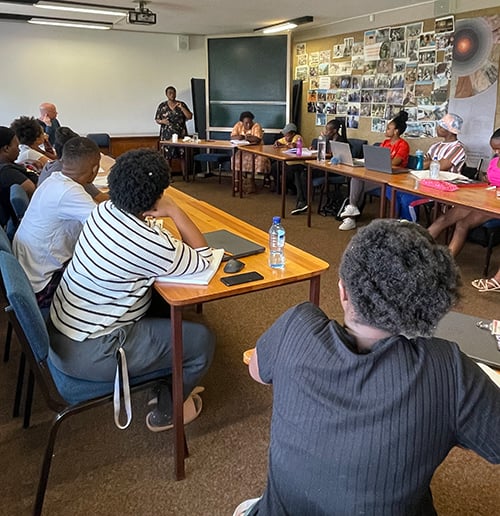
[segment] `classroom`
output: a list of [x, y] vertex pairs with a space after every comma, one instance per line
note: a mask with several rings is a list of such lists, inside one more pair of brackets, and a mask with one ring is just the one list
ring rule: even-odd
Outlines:
[[[35, 2], [0, 2], [0, 54], [3, 64], [0, 126], [7, 127], [21, 116], [38, 118], [43, 101], [56, 104], [58, 121], [83, 137], [89, 134], [110, 135], [99, 151], [120, 165], [111, 171], [127, 174], [126, 157], [135, 153], [149, 163], [130, 185], [164, 173], [163, 156], [170, 162], [172, 183], [167, 189], [177, 208], [168, 203], [140, 208], [149, 218], [143, 233], [173, 232], [169, 245], [197, 250], [178, 264], [194, 270], [210, 259], [198, 236], [227, 227], [266, 251], [241, 258], [244, 273], [256, 270], [265, 281], [227, 287], [221, 284], [222, 264], [209, 286], [148, 282], [160, 302], [172, 342], [172, 424], [153, 430], [151, 403], [161, 403], [162, 394], [149, 388], [133, 391], [130, 426], [120, 431], [113, 416], [113, 402], [103, 403], [65, 419], [58, 430], [42, 496], [39, 481], [55, 412], [49, 408], [37, 376], [30, 406], [29, 355], [25, 370], [15, 327], [8, 361], [3, 348], [11, 329], [12, 311], [1, 284], [0, 336], [3, 358], [0, 385], [0, 480], [3, 486], [0, 514], [101, 514], [230, 515], [243, 501], [265, 496], [253, 509], [235, 511], [234, 516], [257, 514], [393, 514], [488, 515], [496, 513], [500, 504], [498, 440], [487, 453], [464, 434], [429, 469], [412, 463], [437, 451], [450, 425], [413, 446], [393, 442], [381, 459], [375, 430], [365, 448], [345, 439], [329, 465], [330, 451], [314, 440], [335, 427], [358, 437], [357, 428], [347, 430], [348, 419], [333, 419], [323, 432], [324, 418], [310, 407], [307, 370], [277, 374], [270, 365], [249, 371], [246, 353], [259, 343], [259, 357], [273, 357], [284, 368], [299, 367], [259, 338], [266, 334], [293, 355], [292, 340], [296, 341], [321, 363], [324, 358], [313, 346], [321, 337], [302, 333], [298, 317], [312, 325], [314, 304], [331, 320], [350, 325], [344, 284], [351, 238], [369, 238], [371, 222], [380, 217], [389, 224], [397, 217], [399, 193], [414, 194], [422, 181], [397, 174], [388, 179], [374, 172], [365, 176], [337, 161], [319, 163], [307, 150], [331, 119], [345, 120], [347, 139], [379, 145], [387, 136], [387, 127], [403, 108], [409, 115], [403, 129], [411, 157], [442, 141], [441, 118], [455, 112], [464, 122], [458, 137], [468, 152], [463, 166], [485, 175], [500, 138], [489, 138], [500, 125], [500, 9], [496, 0], [440, 0], [419, 2], [379, 0], [369, 8], [356, 2], [339, 15], [340, 6], [320, 0], [271, 7], [259, 0], [250, 7], [217, 0], [217, 14], [203, 15], [209, 7], [190, 0], [183, 3], [107, 0], [98, 7], [133, 9], [137, 16], [158, 16], [157, 24], [122, 26], [122, 20], [110, 30], [42, 26], [14, 19], [13, 14], [31, 15]], [[344, 219], [318, 212], [329, 196], [310, 179], [305, 210], [290, 214], [297, 200], [295, 188], [272, 191], [258, 168], [258, 159], [276, 159], [278, 174], [297, 159], [271, 146], [290, 122], [297, 125], [305, 151], [304, 180], [338, 172], [343, 179], [339, 190], [346, 198], [348, 181], [373, 180], [382, 192], [365, 196], [353, 229], [338, 231]], [[489, 255], [484, 244], [467, 240], [455, 260], [460, 276], [452, 287], [453, 266], [440, 287], [452, 289], [451, 320], [485, 321], [478, 337], [494, 340], [488, 323], [498, 317], [497, 288], [480, 290], [471, 283], [500, 273], [499, 232]], [[202, 153], [214, 151], [214, 142], [232, 140], [240, 112], [251, 111], [264, 130], [263, 146], [229, 146], [232, 159], [208, 174], [193, 159], [198, 141]], [[213, 358], [187, 399], [193, 399], [195, 415], [182, 429], [183, 396], [182, 349], [194, 349], [200, 336], [206, 327], [213, 338]], [[174, 98], [194, 114], [186, 119], [186, 146], [161, 144], [157, 109], [166, 99], [168, 85], [175, 88]], [[500, 196], [490, 189], [479, 195], [477, 188], [462, 188], [458, 193], [428, 190], [428, 199], [499, 218]], [[454, 56], [454, 40], [459, 30], [474, 32], [480, 23], [489, 28], [482, 31], [490, 53], [481, 51], [482, 68], [472, 72]], [[343, 385], [361, 409], [345, 407], [359, 426], [372, 424], [369, 415], [377, 402], [346, 374]], [[285, 268], [271, 269], [268, 264], [269, 227], [277, 215], [286, 231]], [[438, 409], [421, 412], [415, 396], [405, 424], [418, 427], [451, 407], [422, 387]], [[428, 475], [414, 505], [384, 505], [399, 487], [404, 499], [418, 474]], [[331, 482], [349, 456], [373, 460], [350, 470], [360, 483], [350, 491], [348, 482]], [[484, 399], [470, 387], [493, 425], [499, 425], [500, 401], [487, 384]], [[385, 380], [370, 384], [394, 409], [397, 371], [387, 367]], [[259, 29], [293, 19], [302, 20], [296, 29], [265, 36]], [[255, 159], [255, 191], [245, 190], [244, 155]], [[439, 326], [437, 335], [453, 340], [473, 332]], [[107, 220], [102, 209], [103, 225], [96, 224], [87, 230], [113, 239], [121, 229], [103, 230]], [[305, 415], [278, 414], [277, 402], [285, 399]], [[143, 236], [129, 239], [117, 256], [124, 259]], [[405, 300], [409, 315], [418, 301], [409, 283]], [[428, 277], [427, 312], [442, 301], [430, 295], [434, 287]], [[430, 203], [417, 220], [426, 227], [431, 223]], [[301, 434], [311, 435], [311, 449], [298, 449]], [[284, 433], [282, 454], [270, 431]], [[77, 299], [60, 297], [57, 306], [65, 310]], [[453, 75], [453, 66], [464, 66], [466, 82]], [[92, 2], [39, 2], [46, 3], [96, 7]], [[372, 480], [359, 502], [355, 489]], [[14, 418], [20, 376], [25, 380]], [[403, 477], [387, 480], [388, 471], [401, 471]], [[319, 389], [330, 381], [322, 378], [310, 383]], [[414, 242], [423, 242], [423, 231], [415, 230]], [[333, 496], [331, 513], [321, 503]], [[319, 451], [312, 466], [305, 454]], [[436, 241], [442, 244], [452, 236], [443, 232]], [[382, 443], [387, 426], [376, 426]], [[142, 200], [123, 192], [133, 206]], [[391, 257], [379, 245], [380, 260]], [[179, 19], [162, 25], [162, 16]], [[186, 216], [199, 230], [184, 225]], [[284, 390], [279, 382], [284, 378], [291, 383]], [[368, 290], [369, 267], [364, 271]], [[317, 492], [306, 491], [313, 482]]]

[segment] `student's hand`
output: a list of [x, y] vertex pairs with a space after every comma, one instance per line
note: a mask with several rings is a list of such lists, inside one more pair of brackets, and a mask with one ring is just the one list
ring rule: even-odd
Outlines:
[[41, 119], [42, 122], [46, 124], [46, 125], [50, 127], [52, 124], [52, 122], [48, 114], [44, 114]]

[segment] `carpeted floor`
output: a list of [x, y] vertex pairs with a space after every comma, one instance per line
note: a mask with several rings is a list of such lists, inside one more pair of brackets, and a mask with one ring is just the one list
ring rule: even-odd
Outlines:
[[[244, 350], [254, 345], [256, 339], [285, 309], [308, 298], [307, 284], [299, 284], [204, 305], [203, 315], [187, 310], [186, 318], [206, 322], [217, 334], [217, 348], [214, 362], [203, 383], [206, 388], [202, 415], [186, 429], [191, 456], [186, 462], [187, 479], [180, 482], [173, 481], [172, 436], [169, 432], [155, 434], [148, 431], [144, 423], [146, 412], [146, 393], [139, 393], [134, 398], [134, 419], [129, 429], [121, 432], [114, 427], [111, 405], [72, 418], [62, 425], [57, 443], [46, 498], [44, 515], [148, 515], [181, 516], [230, 515], [241, 500], [259, 495], [265, 483], [272, 390], [251, 380], [241, 359]], [[0, 414], [0, 515], [29, 515], [32, 506], [51, 415], [36, 391], [31, 428], [22, 430], [20, 420], [10, 418], [19, 354], [15, 345], [10, 362], [1, 365]], [[454, 449], [438, 470], [432, 484], [436, 507], [441, 515], [498, 515], [500, 503], [500, 470], [470, 452]], [[338, 221], [314, 214], [312, 228], [307, 228], [305, 215], [285, 218], [288, 241], [326, 260], [332, 265], [322, 279], [321, 306], [331, 317], [343, 319], [337, 297], [337, 266], [342, 252], [353, 233], [337, 231]], [[273, 215], [280, 214], [280, 197], [265, 190], [241, 199], [231, 197], [229, 179], [219, 185], [215, 177], [185, 183], [176, 177], [174, 186], [215, 205], [263, 229], [268, 229]], [[458, 311], [488, 318], [498, 317], [499, 293], [478, 294], [470, 285], [470, 280], [481, 276], [485, 251], [477, 245], [468, 244], [458, 259], [464, 278], [463, 295]], [[379, 205], [375, 202], [367, 205], [359, 224], [366, 224], [377, 211]], [[497, 270], [500, 255], [497, 249], [493, 256], [491, 271]], [[0, 339], [3, 343], [6, 321], [2, 310]], [[294, 207], [294, 196], [288, 196], [288, 210]]]

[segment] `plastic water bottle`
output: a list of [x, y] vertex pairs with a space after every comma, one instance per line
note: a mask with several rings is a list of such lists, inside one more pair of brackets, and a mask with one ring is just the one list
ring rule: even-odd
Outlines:
[[422, 150], [418, 149], [415, 154], [416, 158], [416, 170], [423, 170], [424, 166], [424, 154]]
[[273, 217], [273, 222], [269, 230], [269, 264], [271, 268], [283, 269], [285, 265], [285, 256], [284, 252], [285, 240], [285, 230], [281, 223], [281, 218], [278, 216]]
[[296, 143], [296, 155], [298, 156], [302, 156], [303, 143], [301, 137], [298, 137]]
[[440, 164], [438, 160], [434, 158], [431, 162], [429, 168], [429, 177], [432, 179], [439, 179], [440, 168]]
[[317, 146], [318, 153], [317, 154], [317, 161], [322, 162], [326, 161], [326, 141], [324, 136], [320, 135], [318, 139]]

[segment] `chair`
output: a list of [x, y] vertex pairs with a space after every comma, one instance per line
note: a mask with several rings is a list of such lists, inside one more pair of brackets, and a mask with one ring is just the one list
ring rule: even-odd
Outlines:
[[368, 141], [364, 139], [352, 138], [348, 138], [348, 142], [351, 148], [351, 153], [353, 158], [358, 159], [362, 159], [363, 157], [363, 145], [368, 144]]
[[488, 277], [488, 274], [491, 256], [493, 249], [496, 245], [500, 244], [500, 219], [491, 219], [484, 223], [480, 226], [471, 230], [466, 239], [471, 242], [476, 243], [486, 248], [486, 252], [485, 263], [483, 273], [483, 277]]
[[102, 151], [100, 152], [105, 151], [105, 153], [109, 153], [110, 149], [110, 135], [107, 133], [90, 133], [88, 134], [87, 135], [87, 139], [88, 138], [96, 143], [100, 149]]
[[[195, 162], [206, 163], [207, 168], [207, 172], [209, 172], [210, 163], [213, 165], [217, 165], [218, 172], [218, 176], [219, 184], [221, 183], [222, 169], [223, 164], [231, 161], [231, 155], [227, 154], [222, 154], [213, 152], [215, 153], [202, 153], [195, 155], [193, 158]], [[195, 172], [193, 169], [193, 181], [195, 176]]]
[[10, 188], [10, 203], [14, 214], [13, 223], [16, 230], [24, 215], [29, 204], [29, 198], [26, 192], [21, 185], [17, 184], [13, 184]]
[[[9, 321], [7, 328], [5, 342], [4, 347], [3, 362], [8, 362], [10, 355], [10, 350], [12, 334], [12, 326]], [[0, 225], [0, 250], [12, 254], [12, 249], [9, 237], [8, 238], [7, 234], [4, 229]], [[2, 292], [4, 290], [2, 284]]]
[[[8, 314], [19, 341], [22, 350], [26, 355], [32, 374], [50, 409], [56, 413], [51, 427], [43, 461], [34, 508], [34, 515], [41, 515], [57, 432], [62, 422], [71, 416], [113, 400], [114, 382], [94, 382], [74, 378], [63, 373], [54, 367], [48, 355], [49, 347], [49, 336], [45, 322], [36, 301], [35, 295], [27, 277], [14, 255], [1, 251], [0, 256], [0, 268], [9, 306], [5, 309]], [[165, 378], [170, 372], [164, 369], [137, 377], [129, 377], [134, 390], [151, 387], [153, 381]], [[184, 437], [184, 447], [186, 442]]]

